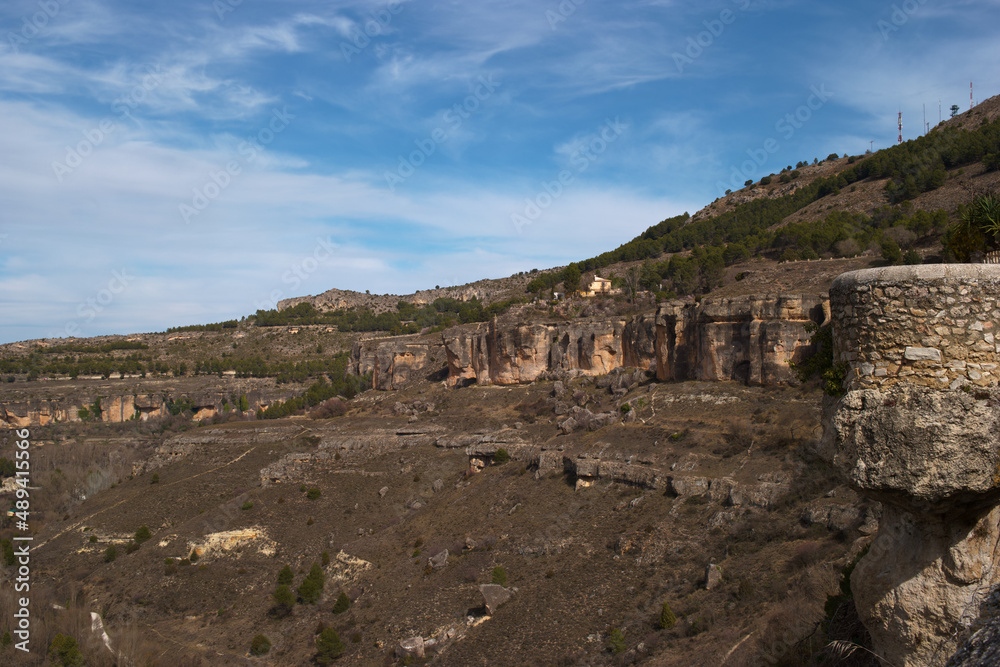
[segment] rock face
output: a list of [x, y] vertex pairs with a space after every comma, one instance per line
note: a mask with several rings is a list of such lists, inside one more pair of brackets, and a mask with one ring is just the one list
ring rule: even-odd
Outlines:
[[829, 305], [823, 296], [791, 295], [771, 295], [761, 297], [746, 297], [727, 299], [709, 299], [693, 304], [676, 301], [662, 304], [657, 311], [655, 349], [657, 376], [661, 381], [701, 380], [716, 381], [730, 380], [765, 386], [794, 382], [795, 376], [788, 363], [798, 361], [812, 354], [808, 324], [825, 324]]
[[930, 265], [849, 272], [837, 278], [831, 289], [836, 362], [846, 366], [845, 395], [830, 407], [825, 440], [834, 463], [859, 493], [884, 503], [879, 528], [868, 555], [859, 562], [851, 580], [859, 615], [871, 634], [876, 652], [896, 666], [941, 665], [956, 648], [957, 635], [973, 622], [980, 600], [999, 579], [997, 546], [1000, 536], [1000, 413], [996, 372], [998, 352], [991, 333], [1000, 322], [1000, 267], [983, 265]]
[[475, 383], [505, 385], [532, 382], [539, 379], [567, 374], [586, 375], [603, 375], [617, 368], [628, 365], [647, 370], [655, 363], [653, 352], [654, 327], [651, 319], [641, 316], [630, 320], [585, 321], [561, 324], [546, 324], [504, 323], [496, 318], [471, 330], [445, 334], [443, 340], [448, 362], [448, 382], [451, 386]]
[[[583, 375], [603, 375], [622, 367], [656, 371], [659, 380], [681, 380], [740, 381], [748, 384], [771, 385], [796, 382], [789, 364], [812, 353], [808, 324], [827, 322], [829, 305], [824, 296], [774, 295], [725, 299], [707, 299], [699, 303], [672, 302], [661, 305], [654, 317], [642, 315], [628, 319], [585, 320], [553, 324], [520, 322], [499, 318], [473, 327], [446, 331], [441, 338], [447, 363], [447, 382], [451, 387], [472, 384], [508, 385]], [[380, 389], [396, 389], [417, 373], [424, 372], [434, 363], [433, 346], [416, 340], [368, 340], [356, 344], [353, 353], [355, 373], [373, 372], [373, 387]]]

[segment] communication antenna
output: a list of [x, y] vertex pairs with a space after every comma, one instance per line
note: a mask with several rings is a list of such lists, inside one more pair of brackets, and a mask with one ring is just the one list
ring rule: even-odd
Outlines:
[[902, 115], [901, 110], [898, 115], [898, 128], [899, 130], [898, 143], [902, 143]]
[[925, 130], [925, 134], [930, 129], [927, 127], [926, 116], [926, 105], [924, 102], [923, 107], [923, 126]]
[[971, 111], [974, 105], [973, 100], [973, 82], [970, 81], [970, 111]]
[[870, 148], [869, 153], [872, 153], [873, 151], [873, 146], [874, 140], [870, 140]]

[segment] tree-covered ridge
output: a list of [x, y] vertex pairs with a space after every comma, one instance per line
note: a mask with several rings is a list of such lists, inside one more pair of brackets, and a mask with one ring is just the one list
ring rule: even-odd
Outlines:
[[485, 306], [476, 298], [466, 301], [441, 297], [421, 308], [407, 301], [398, 301], [397, 310], [377, 314], [368, 309], [343, 309], [327, 312], [319, 311], [310, 302], [303, 302], [293, 307], [280, 310], [258, 310], [254, 316], [256, 326], [279, 326], [324, 325], [335, 326], [339, 331], [352, 332], [384, 331], [394, 334], [418, 333], [425, 328], [442, 328], [456, 324], [487, 321], [495, 315], [502, 313], [519, 300], [515, 299]]
[[[684, 294], [711, 289], [718, 281], [724, 268], [753, 256], [768, 256], [779, 261], [852, 256], [876, 244], [890, 261], [902, 261], [902, 250], [917, 238], [946, 231], [948, 211], [914, 211], [905, 205], [906, 201], [944, 184], [948, 170], [982, 161], [988, 170], [1000, 169], [1000, 118], [971, 131], [952, 127], [939, 128], [925, 136], [883, 150], [862, 159], [850, 158], [851, 167], [831, 176], [819, 178], [782, 197], [753, 199], [716, 216], [691, 222], [688, 213], [662, 221], [615, 250], [567, 266], [563, 271], [540, 275], [528, 284], [528, 291], [536, 293], [563, 284], [567, 292], [579, 289], [582, 275], [621, 262], [647, 261], [641, 272], [643, 286], [653, 290], [660, 279], [671, 279], [673, 293]], [[888, 203], [898, 206], [879, 209], [872, 216], [833, 211], [823, 219], [777, 227], [784, 219], [814, 202], [863, 180], [889, 178], [885, 188]], [[654, 265], [651, 261], [667, 252], [674, 257]], [[784, 173], [782, 182], [794, 180], [797, 172]], [[760, 184], [770, 183], [770, 177], [763, 178]]]

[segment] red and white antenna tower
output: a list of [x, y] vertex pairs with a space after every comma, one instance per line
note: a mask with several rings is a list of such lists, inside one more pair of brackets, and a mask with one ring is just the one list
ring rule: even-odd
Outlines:
[[899, 130], [898, 143], [902, 143], [902, 117], [901, 110], [898, 115], [898, 128]]

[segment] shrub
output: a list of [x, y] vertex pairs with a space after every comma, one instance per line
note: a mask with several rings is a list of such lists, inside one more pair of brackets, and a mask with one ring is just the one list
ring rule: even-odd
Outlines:
[[668, 602], [664, 601], [661, 610], [659, 621], [659, 625], [661, 629], [670, 630], [676, 623], [676, 617], [669, 605]]
[[283, 585], [290, 586], [294, 579], [294, 575], [289, 565], [286, 564], [279, 573], [277, 579], [277, 585]]
[[154, 473], [151, 478], [150, 484], [152, 485], [154, 484], [158, 484], [160, 480], [158, 473]]
[[345, 646], [340, 639], [339, 634], [331, 628], [325, 628], [319, 635], [316, 641], [317, 652], [315, 658], [316, 662], [321, 665], [328, 665], [333, 663], [345, 650]]
[[343, 613], [349, 609], [351, 605], [351, 601], [348, 595], [342, 591], [339, 595], [332, 609], [332, 613], [337, 614]]
[[322, 593], [325, 583], [325, 577], [319, 564], [314, 562], [309, 573], [297, 590], [299, 598], [306, 604], [315, 604], [319, 599]]
[[200, 557], [196, 549], [192, 549], [192, 550], [189, 557], [189, 562], [193, 563], [198, 561]]
[[616, 655], [623, 653], [626, 649], [624, 634], [620, 629], [613, 627], [609, 633], [608, 640], [608, 649]]
[[136, 542], [140, 544], [148, 540], [152, 537], [150, 529], [147, 526], [143, 525], [136, 531], [134, 538]]
[[174, 564], [174, 560], [175, 559], [168, 557], [164, 559], [164, 564], [169, 566]]
[[91, 543], [95, 543], [99, 540], [98, 539], [95, 535], [91, 535], [89, 538], [89, 542]]
[[188, 566], [192, 563], [191, 562], [188, 558], [183, 558], [178, 561], [178, 565], [183, 566]]
[[762, 186], [769, 185], [772, 181], [772, 180], [771, 176], [766, 176], [762, 178], [761, 177], [760, 183]]
[[910, 248], [903, 256], [903, 260], [904, 264], [911, 265], [918, 265], [923, 263], [923, 258], [917, 250]]
[[258, 656], [266, 655], [271, 650], [271, 643], [267, 637], [262, 634], [257, 634], [252, 640], [250, 646], [250, 651], [251, 655]]
[[251, 501], [247, 500], [242, 504], [241, 509], [245, 511], [248, 510], [252, 509], [254, 505]]
[[496, 566], [492, 572], [492, 583], [495, 584], [506, 587], [508, 584], [508, 577], [505, 569], [501, 566]]
[[891, 264], [895, 265], [903, 262], [903, 254], [898, 244], [892, 238], [885, 238], [881, 243], [881, 252], [884, 259]]
[[499, 448], [494, 455], [494, 463], [499, 464], [503, 464], [509, 462], [510, 458], [508, 451], [504, 448]]
[[105, 551], [104, 562], [108, 563], [112, 562], [116, 559], [117, 555], [117, 550], [116, 546], [112, 544]]
[[321, 495], [321, 490], [317, 487], [310, 487], [306, 495], [308, 499], [313, 500], [318, 499]]
[[126, 546], [126, 554], [132, 554], [140, 548], [140, 544], [130, 539]]
[[49, 654], [50, 664], [66, 667], [83, 667], [86, 663], [75, 638], [70, 635], [57, 634], [50, 644], [48, 654]]
[[288, 585], [283, 584], [278, 586], [272, 594], [272, 598], [275, 604], [271, 609], [269, 613], [274, 617], [281, 618], [288, 616], [291, 612], [296, 601], [295, 596]]
[[321, 562], [324, 567], [329, 565], [330, 563], [330, 556], [328, 552], [324, 551], [321, 555]]

